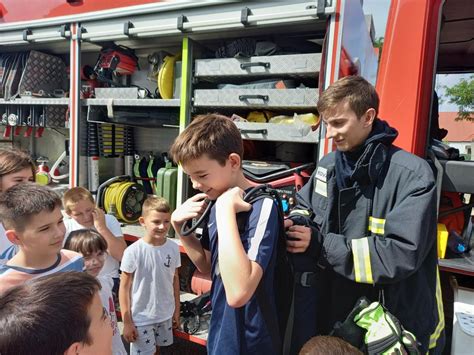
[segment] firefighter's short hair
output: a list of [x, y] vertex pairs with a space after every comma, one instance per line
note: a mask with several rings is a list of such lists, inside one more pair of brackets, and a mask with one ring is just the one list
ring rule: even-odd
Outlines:
[[379, 98], [374, 86], [362, 77], [360, 76], [347, 76], [330, 85], [320, 96], [317, 105], [317, 109], [321, 115], [329, 114], [333, 113], [337, 105], [346, 101], [359, 119], [371, 108], [375, 110], [378, 116], [379, 104]]

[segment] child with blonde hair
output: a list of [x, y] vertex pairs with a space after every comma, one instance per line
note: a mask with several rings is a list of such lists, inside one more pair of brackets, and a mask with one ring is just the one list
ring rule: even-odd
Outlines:
[[169, 204], [165, 199], [150, 195], [143, 204], [142, 215], [139, 219], [140, 224], [145, 228], [145, 235], [126, 249], [121, 264], [121, 279], [119, 297], [124, 326], [123, 335], [126, 340], [131, 343], [131, 355], [142, 354], [154, 354], [159, 351], [159, 347], [165, 347], [173, 344], [172, 328], [178, 327], [180, 310], [179, 295], [179, 281], [177, 268], [181, 266], [179, 247], [176, 243], [167, 238], [170, 227], [171, 216]]
[[95, 204], [92, 194], [86, 189], [82, 187], [75, 187], [67, 190], [63, 197], [63, 206], [66, 213], [70, 218], [65, 219], [66, 233], [67, 240], [69, 233], [75, 230], [89, 228], [96, 230], [107, 242], [108, 248], [108, 254], [103, 268], [100, 275], [109, 277], [113, 279], [114, 285], [113, 292], [118, 293], [119, 275], [119, 264], [126, 246], [120, 224], [116, 218], [112, 215], [106, 214], [99, 208]]

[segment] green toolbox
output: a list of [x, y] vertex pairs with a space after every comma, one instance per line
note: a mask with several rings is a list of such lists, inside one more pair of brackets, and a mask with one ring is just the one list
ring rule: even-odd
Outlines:
[[173, 167], [171, 162], [167, 162], [165, 167], [159, 169], [156, 178], [156, 195], [164, 198], [169, 202], [172, 212], [176, 207], [177, 183], [178, 167]]

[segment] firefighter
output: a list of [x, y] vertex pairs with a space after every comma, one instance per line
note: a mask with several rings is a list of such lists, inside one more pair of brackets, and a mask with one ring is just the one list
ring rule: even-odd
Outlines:
[[[289, 239], [287, 243], [288, 251], [295, 253], [304, 253], [310, 250], [318, 265], [316, 274], [317, 330], [318, 334], [328, 334], [337, 322], [345, 319], [362, 295], [373, 301], [382, 300], [387, 309], [398, 318], [402, 325], [416, 336], [421, 352], [440, 353], [444, 345], [444, 320], [437, 264], [437, 206], [436, 183], [433, 172], [426, 161], [392, 145], [399, 132], [377, 117], [379, 99], [374, 87], [360, 76], [350, 76], [333, 83], [320, 97], [317, 107], [327, 130], [327, 138], [332, 140], [338, 150], [323, 157], [309, 181], [298, 194], [298, 206], [291, 213], [293, 217], [286, 221]], [[305, 218], [309, 226], [298, 225], [296, 216]]]

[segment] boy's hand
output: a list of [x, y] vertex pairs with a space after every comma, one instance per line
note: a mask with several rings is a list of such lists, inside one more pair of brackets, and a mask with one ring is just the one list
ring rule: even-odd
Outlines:
[[105, 214], [103, 210], [98, 207], [96, 207], [92, 212], [92, 214], [94, 222], [94, 226], [96, 230], [100, 233], [100, 230], [105, 227], [106, 227], [105, 216]]
[[171, 217], [171, 222], [174, 229], [179, 233], [183, 224], [188, 220], [197, 217], [203, 213], [207, 205], [206, 199], [207, 195], [203, 193], [199, 193], [186, 200], [183, 204], [176, 208]]
[[297, 225], [294, 225], [292, 219], [285, 219], [284, 224], [288, 238], [287, 241], [287, 251], [293, 253], [301, 253], [305, 252], [308, 248], [310, 244], [312, 231], [309, 227]]
[[172, 318], [172, 325], [173, 329], [179, 329], [180, 327], [180, 314], [179, 310], [178, 312], [175, 311]]
[[237, 213], [251, 210], [251, 205], [243, 200], [244, 192], [241, 188], [237, 187], [233, 187], [225, 192], [217, 199], [216, 203], [217, 211], [221, 210], [225, 210], [232, 209], [233, 213]]
[[132, 323], [125, 322], [124, 325], [123, 332], [123, 336], [126, 341], [130, 343], [136, 341], [138, 337], [138, 332], [134, 324]]

